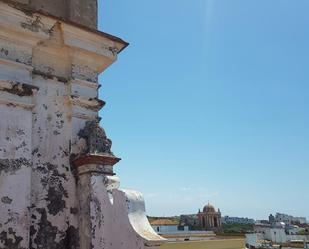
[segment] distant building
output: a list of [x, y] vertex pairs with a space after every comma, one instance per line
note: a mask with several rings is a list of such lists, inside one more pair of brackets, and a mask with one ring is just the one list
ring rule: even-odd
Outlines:
[[270, 224], [269, 220], [256, 220], [255, 223], [257, 225], [270, 225]]
[[204, 205], [203, 212], [198, 211], [197, 217], [198, 215], [199, 225], [202, 230], [214, 231], [218, 231], [221, 230], [222, 225], [221, 218], [221, 213], [219, 209], [218, 210], [217, 212], [213, 206], [209, 204], [205, 206]]
[[290, 225], [286, 227], [286, 233], [289, 235], [298, 235], [300, 232], [304, 230], [303, 228], [296, 225]]
[[271, 214], [269, 216], [269, 222], [270, 224], [274, 224], [276, 221], [275, 217]]
[[268, 225], [255, 225], [254, 228], [254, 233], [256, 234], [260, 234], [260, 238], [261, 236], [264, 240], [268, 240], [277, 243], [286, 243], [287, 241], [287, 237], [286, 235], [284, 223], [281, 225], [274, 226]]
[[283, 222], [288, 225], [307, 224], [307, 221], [305, 217], [295, 217], [291, 215], [280, 213], [276, 213], [275, 218], [275, 222]]
[[180, 218], [180, 227], [188, 227], [190, 231], [191, 230], [198, 230], [200, 229], [199, 224], [198, 215], [196, 214], [191, 214], [187, 215], [181, 215]]
[[256, 247], [258, 247], [254, 245], [259, 241], [270, 241], [274, 243], [286, 243], [294, 241], [309, 241], [309, 235], [300, 235], [299, 232], [303, 229], [299, 227], [294, 225], [287, 225], [283, 222], [277, 222], [270, 224], [256, 223], [254, 226], [254, 233], [252, 234], [246, 234], [246, 243]]
[[255, 222], [255, 220], [253, 219], [238, 217], [233, 217], [226, 216], [222, 217], [222, 223], [229, 224], [233, 223], [234, 224], [254, 224]]
[[167, 219], [157, 219], [159, 220], [154, 220], [150, 222], [150, 223], [152, 227], [157, 233], [162, 234], [171, 234], [175, 232], [178, 232], [178, 222]]

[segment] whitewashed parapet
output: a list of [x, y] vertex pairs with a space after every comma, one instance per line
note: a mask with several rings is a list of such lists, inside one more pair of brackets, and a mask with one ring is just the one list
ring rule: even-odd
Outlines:
[[113, 167], [120, 159], [114, 156], [111, 150], [111, 140], [108, 139], [103, 128], [102, 129], [96, 121], [88, 121], [85, 126], [79, 133], [80, 140], [84, 140], [84, 145], [73, 161], [78, 173], [78, 184], [80, 219], [80, 235], [81, 243], [84, 249], [100, 248], [109, 249], [130, 249], [161, 246], [166, 240], [156, 234], [150, 225], [146, 216], [144, 199], [139, 192], [127, 190], [118, 190], [120, 183], [118, 177], [114, 175]]
[[127, 231], [133, 230], [136, 236], [129, 236], [135, 239], [144, 246], [149, 247], [156, 247], [161, 245], [167, 241], [157, 234], [150, 225], [146, 215], [144, 198], [141, 193], [136, 191], [130, 190], [119, 190], [115, 189], [113, 192], [114, 204], [115, 208], [124, 213], [119, 216], [124, 216], [128, 217], [125, 223], [119, 224], [119, 227], [115, 230], [121, 231], [121, 234]]
[[118, 189], [120, 184], [118, 178], [109, 169], [110, 165], [104, 165], [104, 158], [100, 163], [89, 162], [78, 167], [78, 179], [79, 185], [78, 189], [80, 206], [80, 237], [82, 248], [87, 249], [97, 248], [112, 249], [131, 249], [156, 248], [166, 242], [161, 236], [157, 235], [150, 225], [146, 216], [144, 199], [140, 193], [135, 191]]

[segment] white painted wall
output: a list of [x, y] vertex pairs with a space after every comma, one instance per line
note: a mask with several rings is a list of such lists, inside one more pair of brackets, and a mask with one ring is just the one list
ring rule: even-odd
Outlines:
[[153, 229], [158, 233], [167, 234], [175, 232], [179, 231], [178, 230], [178, 226], [174, 225], [176, 226], [152, 226]]
[[[98, 74], [102, 72], [116, 60], [118, 53], [125, 45], [120, 39], [114, 39], [101, 33], [85, 29], [36, 12], [31, 13], [0, 0], [0, 166], [0, 249], [11, 243], [14, 248], [55, 248], [78, 248], [77, 243], [83, 238], [82, 249], [134, 249], [153, 248], [162, 244], [165, 240], [154, 232], [145, 216], [145, 204], [142, 195], [138, 192], [113, 188], [111, 193], [107, 193], [109, 185], [105, 185], [105, 175], [99, 173], [84, 175], [77, 180], [76, 169], [71, 163], [71, 158], [85, 147], [85, 142], [77, 135], [87, 121], [98, 121], [98, 112], [102, 107], [102, 102], [98, 100]], [[26, 84], [36, 89], [24, 96], [23, 86]], [[113, 202], [109, 201], [112, 195]]]

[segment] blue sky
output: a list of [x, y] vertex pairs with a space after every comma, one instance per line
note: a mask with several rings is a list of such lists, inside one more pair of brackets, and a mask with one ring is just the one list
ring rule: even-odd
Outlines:
[[268, 214], [278, 211], [309, 218], [309, 83], [309, 28], [309, 1], [305, 0], [253, 0], [133, 0], [128, 1], [118, 0], [106, 1], [100, 0], [99, 26], [101, 30], [123, 38], [130, 43], [129, 47], [119, 55], [119, 60], [99, 77], [102, 85], [100, 97], [108, 103], [101, 113], [102, 123], [113, 142], [113, 152], [123, 159], [115, 168], [124, 188], [136, 189], [144, 193], [148, 215], [168, 215], [194, 213], [209, 201], [228, 215], [267, 218]]

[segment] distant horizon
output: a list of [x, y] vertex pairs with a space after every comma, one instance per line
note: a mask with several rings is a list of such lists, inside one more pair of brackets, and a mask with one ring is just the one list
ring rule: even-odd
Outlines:
[[224, 213], [260, 219], [276, 211], [309, 218], [309, 180], [309, 79], [308, 60], [309, 56], [308, 1], [268, 0], [253, 1], [239, 0], [199, 0], [191, 1], [183, 0], [129, 1], [116, 0], [112, 1], [99, 1], [99, 29], [123, 39], [131, 44], [119, 56], [118, 61], [100, 77], [100, 98], [107, 102], [100, 114], [102, 125], [113, 142], [112, 151], [123, 160], [115, 166], [115, 171], [120, 178], [122, 188], [139, 190], [145, 195], [147, 214], [165, 215], [196, 212], [209, 201]]
[[[269, 220], [269, 217], [268, 217], [270, 214], [265, 218], [258, 218], [242, 216], [238, 216], [226, 214], [221, 213], [221, 217], [229, 216], [230, 217], [245, 218], [252, 219], [256, 221], [261, 220]], [[184, 213], [176, 215], [167, 215], [163, 216], [157, 215], [153, 215], [147, 214], [147, 216], [152, 217], [160, 217], [164, 218], [173, 217], [180, 217], [182, 215], [193, 215], [197, 214], [197, 212], [195, 213]], [[298, 216], [292, 215], [293, 217], [297, 217], [306, 218], [307, 222], [308, 224], [309, 222], [309, 221], [308, 217]], [[292, 214], [284, 213], [283, 214], [291, 215]], [[277, 212], [276, 213], [272, 213], [274, 216]]]

